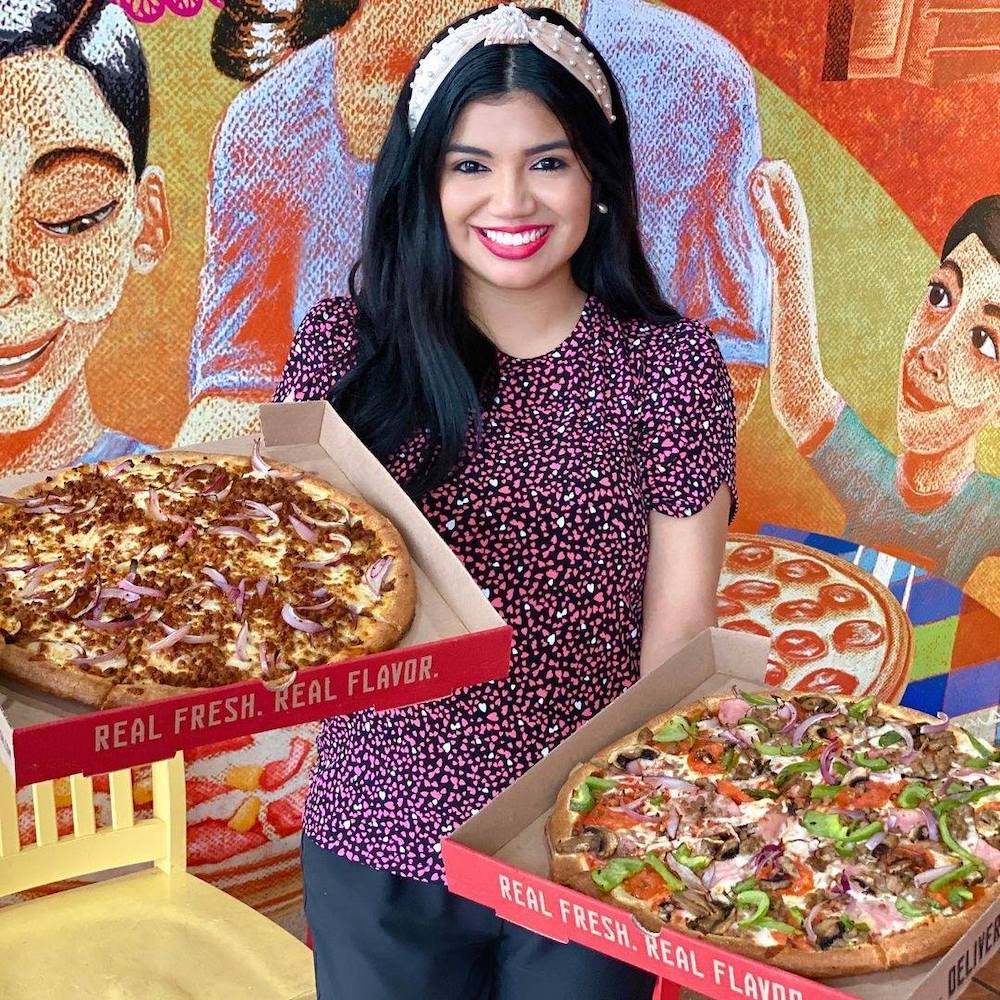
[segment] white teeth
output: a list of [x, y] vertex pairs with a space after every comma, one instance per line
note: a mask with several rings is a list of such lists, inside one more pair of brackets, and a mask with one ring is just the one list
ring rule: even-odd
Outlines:
[[540, 228], [520, 233], [510, 233], [486, 229], [482, 230], [490, 241], [507, 246], [521, 246], [536, 241], [546, 234], [548, 228]]
[[13, 367], [35, 360], [47, 348], [48, 342], [40, 348], [34, 351], [13, 357], [5, 358], [0, 358], [0, 369], [7, 367]]

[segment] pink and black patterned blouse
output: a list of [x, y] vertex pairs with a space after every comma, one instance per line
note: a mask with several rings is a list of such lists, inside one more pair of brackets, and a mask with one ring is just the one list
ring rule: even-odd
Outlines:
[[[420, 503], [424, 513], [515, 632], [510, 677], [461, 690], [447, 699], [382, 713], [369, 710], [324, 721], [304, 818], [305, 835], [350, 860], [423, 881], [443, 880], [439, 842], [638, 678], [643, 585], [648, 553], [648, 516], [651, 509], [682, 518], [700, 511], [726, 481], [734, 497], [729, 521], [737, 510], [734, 468], [735, 417], [731, 383], [715, 338], [707, 328], [687, 319], [665, 327], [618, 320], [592, 295], [572, 332], [555, 350], [526, 360], [498, 352], [498, 372], [484, 398], [482, 444]], [[357, 350], [354, 304], [348, 297], [322, 301], [307, 314], [294, 339], [275, 400], [322, 398], [352, 366]], [[404, 447], [386, 466], [401, 481], [411, 472], [415, 449]]]

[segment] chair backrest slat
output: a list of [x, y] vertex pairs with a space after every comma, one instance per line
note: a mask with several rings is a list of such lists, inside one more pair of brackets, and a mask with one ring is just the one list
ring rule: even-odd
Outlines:
[[55, 844], [58, 839], [54, 782], [50, 780], [36, 783], [32, 787], [32, 791], [35, 819], [36, 843], [39, 847]]
[[112, 819], [113, 830], [120, 830], [132, 827], [134, 823], [134, 809], [131, 771], [126, 769], [109, 773], [109, 779]]
[[70, 777], [70, 785], [72, 801], [74, 836], [80, 837], [94, 834], [96, 828], [94, 804], [93, 787], [91, 779], [79, 773]]
[[13, 778], [5, 766], [0, 762], [0, 858], [17, 853], [20, 849], [18, 816]]
[[[62, 783], [57, 796], [54, 780], [44, 781], [31, 786], [35, 814], [36, 844], [19, 847], [18, 818], [14, 784], [4, 765], [0, 765], [0, 896], [95, 872], [152, 861], [165, 872], [184, 871], [186, 838], [186, 812], [183, 755], [178, 752], [173, 758], [152, 764], [153, 817], [136, 821], [131, 769], [109, 773], [112, 826], [96, 827], [93, 780], [78, 774], [68, 778], [69, 796]], [[64, 806], [72, 805], [73, 833], [60, 838], [57, 823], [57, 803]]]

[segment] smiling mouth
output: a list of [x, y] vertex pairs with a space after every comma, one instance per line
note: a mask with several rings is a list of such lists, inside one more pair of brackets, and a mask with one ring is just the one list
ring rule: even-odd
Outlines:
[[536, 242], [546, 235], [552, 227], [547, 225], [516, 232], [511, 232], [477, 227], [482, 234], [491, 242], [501, 246], [510, 247], [520, 247]]
[[51, 352], [52, 347], [62, 330], [61, 327], [42, 339], [28, 344], [8, 347], [0, 347], [0, 389], [15, 387], [30, 379], [41, 369]]

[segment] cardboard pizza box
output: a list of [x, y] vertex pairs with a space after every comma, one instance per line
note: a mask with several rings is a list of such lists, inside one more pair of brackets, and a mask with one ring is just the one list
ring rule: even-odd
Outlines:
[[[183, 749], [370, 708], [385, 710], [448, 696], [458, 689], [508, 675], [513, 634], [457, 558], [411, 500], [325, 401], [262, 405], [260, 414], [267, 458], [295, 465], [363, 498], [387, 515], [401, 532], [412, 558], [418, 588], [415, 621], [401, 643], [392, 650], [303, 670], [278, 691], [253, 680], [140, 705], [100, 711], [48, 695], [0, 677], [0, 758], [13, 772], [18, 786], [78, 772], [100, 773], [163, 758]], [[250, 455], [254, 438], [244, 437], [206, 443], [193, 450]], [[0, 495], [42, 479], [43, 473], [0, 479]]]
[[758, 636], [715, 628], [704, 631], [580, 728], [441, 844], [448, 889], [491, 908], [502, 918], [558, 941], [576, 941], [707, 996], [729, 1000], [830, 1000], [853, 997], [868, 1000], [943, 1000], [958, 994], [1000, 945], [1000, 900], [995, 903], [948, 953], [937, 959], [875, 975], [822, 982], [804, 978], [666, 928], [654, 935], [642, 928], [628, 912], [551, 881], [544, 826], [557, 795], [572, 768], [659, 713], [710, 694], [728, 691], [733, 684], [746, 689], [761, 688], [770, 642]]

